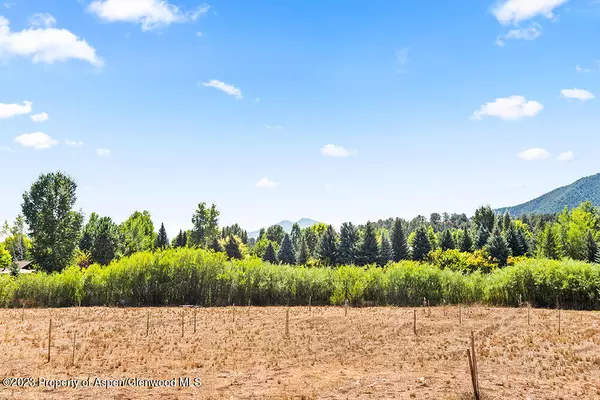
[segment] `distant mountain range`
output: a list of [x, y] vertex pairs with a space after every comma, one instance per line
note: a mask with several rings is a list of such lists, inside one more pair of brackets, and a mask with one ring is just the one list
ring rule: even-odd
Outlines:
[[600, 206], [600, 174], [590, 176], [580, 179], [570, 185], [558, 188], [537, 198], [517, 206], [501, 208], [494, 210], [498, 213], [503, 213], [507, 212], [512, 216], [517, 216], [530, 213], [536, 214], [555, 213], [560, 212], [566, 206], [571, 209], [586, 201], [590, 201], [594, 206]]
[[[302, 218], [296, 222], [301, 229], [307, 228], [315, 224], [319, 223], [318, 221], [308, 218]], [[273, 225], [278, 225], [282, 227], [286, 233], [290, 233], [292, 229], [294, 222], [288, 221], [289, 220], [285, 220]], [[253, 232], [249, 232], [248, 235], [249, 238], [257, 238], [259, 234], [259, 231], [255, 231]], [[269, 227], [265, 227], [265, 229], [267, 228]]]

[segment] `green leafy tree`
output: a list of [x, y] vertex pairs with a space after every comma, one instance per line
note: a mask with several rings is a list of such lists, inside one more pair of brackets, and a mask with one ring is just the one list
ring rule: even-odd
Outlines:
[[21, 261], [27, 259], [28, 257], [31, 246], [31, 242], [27, 237], [25, 233], [25, 222], [23, 216], [19, 215], [11, 227], [6, 220], [4, 226], [0, 232], [1, 234], [6, 236], [4, 242], [5, 248], [10, 252], [11, 256], [14, 261]]
[[174, 239], [173, 239], [171, 243], [171, 247], [176, 248], [183, 247], [183, 232], [181, 229], [179, 232]]
[[210, 249], [214, 251], [215, 252], [224, 252], [224, 249], [219, 240], [217, 237], [213, 237], [213, 238], [211, 242], [208, 247]]
[[429, 241], [426, 229], [421, 225], [415, 232], [414, 238], [412, 242], [412, 256], [413, 260], [418, 261], [422, 261], [426, 258], [428, 254], [432, 249], [431, 245]]
[[23, 194], [22, 212], [29, 227], [32, 241], [31, 254], [35, 263], [42, 269], [49, 272], [62, 270], [73, 262], [83, 223], [83, 217], [81, 213], [72, 210], [76, 200], [76, 192], [77, 184], [68, 176], [60, 172], [41, 175], [31, 187], [30, 191]]
[[295, 250], [298, 250], [299, 246], [299, 244], [302, 234], [300, 226], [296, 223], [294, 223], [291, 230], [290, 238], [293, 246]]
[[476, 233], [482, 226], [486, 229], [488, 233], [492, 231], [495, 225], [495, 220], [496, 218], [494, 213], [490, 206], [483, 206], [477, 209], [473, 218], [473, 223]]
[[277, 263], [277, 259], [275, 251], [271, 241], [268, 241], [268, 244], [265, 250], [263, 257], [262, 256], [263, 261], [273, 263], [271, 264], [275, 264]]
[[298, 265], [306, 265], [309, 259], [309, 250], [307, 245], [306, 242], [303, 237], [301, 237], [299, 242], [296, 259]]
[[356, 263], [358, 254], [358, 241], [359, 237], [358, 230], [351, 222], [346, 222], [341, 225], [340, 232], [340, 239], [338, 249], [337, 263], [340, 265], [352, 265]]
[[316, 230], [308, 228], [303, 230], [302, 235], [309, 252], [309, 257], [314, 257], [317, 251], [317, 247], [319, 240], [319, 236]]
[[398, 218], [396, 218], [393, 224], [391, 234], [391, 244], [393, 252], [393, 260], [397, 262], [402, 260], [406, 260], [410, 257], [408, 244], [406, 235], [402, 226], [402, 221]]
[[359, 252], [358, 265], [366, 265], [373, 264], [377, 263], [379, 256], [379, 251], [378, 247], [376, 234], [375, 229], [375, 224], [369, 221], [365, 225], [360, 245]]
[[225, 244], [225, 251], [229, 259], [242, 259], [242, 253], [240, 248], [240, 244], [234, 235], [230, 235], [226, 241]]
[[432, 249], [434, 249], [438, 247], [438, 244], [435, 232], [432, 226], [429, 226], [427, 229], [427, 236]]
[[455, 248], [455, 245], [454, 240], [449, 230], [446, 230], [441, 233], [439, 243], [440, 241], [439, 246], [443, 251], [453, 249]]
[[506, 240], [502, 235], [500, 223], [494, 229], [487, 242], [485, 249], [490, 256], [501, 266], [505, 266], [510, 255], [510, 249]]
[[278, 225], [275, 225], [268, 227], [265, 233], [265, 237], [269, 240], [276, 243], [281, 243], [286, 233], [282, 226]]
[[334, 229], [331, 225], [328, 225], [327, 229], [321, 237], [319, 241], [318, 248], [318, 257], [319, 261], [325, 265], [330, 266], [336, 265], [337, 256], [337, 252], [336, 233]]
[[166, 230], [164, 226], [164, 223], [161, 223], [161, 226], [158, 232], [157, 238], [156, 241], [156, 248], [161, 249], [165, 249], [169, 247], [169, 242]]
[[560, 251], [559, 246], [557, 242], [556, 237], [551, 225], [549, 223], [543, 231], [540, 238], [539, 243], [538, 253], [540, 257], [552, 259], [560, 259]]
[[591, 263], [595, 262], [598, 256], [598, 245], [591, 230], [587, 232], [586, 239], [586, 244], [587, 254], [586, 261], [591, 262]]
[[380, 240], [379, 252], [378, 263], [379, 266], [384, 266], [388, 263], [393, 260], [393, 254], [392, 247], [388, 238], [386, 234], [382, 233]]
[[198, 205], [198, 206], [192, 217], [192, 221], [193, 227], [189, 238], [188, 239], [190, 245], [196, 247], [205, 247], [211, 242], [213, 237], [217, 236], [219, 231], [218, 226], [218, 218], [220, 214], [214, 203], [209, 209], [204, 201]]
[[281, 242], [277, 255], [277, 257], [280, 263], [291, 265], [296, 265], [296, 258], [294, 253], [294, 249], [289, 235], [285, 233], [285, 235]]
[[0, 269], [10, 268], [13, 263], [13, 259], [9, 251], [5, 248], [3, 244], [0, 244]]
[[119, 231], [118, 226], [114, 223], [110, 217], [103, 217], [98, 219], [96, 229], [92, 238], [92, 245], [90, 251], [90, 255], [93, 261], [103, 265], [107, 265], [114, 260], [118, 256], [119, 242]]
[[153, 223], [149, 212], [144, 210], [143, 212], [136, 211], [125, 221], [119, 226], [121, 237], [122, 252], [124, 256], [128, 256], [138, 252], [152, 250], [156, 242], [156, 235]]
[[473, 246], [473, 242], [471, 238], [471, 236], [467, 228], [466, 227], [459, 231], [460, 235], [458, 237], [458, 249], [462, 252], [468, 252], [472, 251]]

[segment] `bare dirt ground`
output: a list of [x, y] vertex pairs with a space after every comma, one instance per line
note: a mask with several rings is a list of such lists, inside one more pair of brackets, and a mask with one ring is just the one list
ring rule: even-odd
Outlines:
[[[385, 398], [448, 399], [472, 399], [472, 390], [467, 357], [471, 331], [475, 332], [482, 399], [600, 399], [600, 314], [596, 312], [561, 311], [561, 331], [559, 335], [557, 310], [532, 310], [528, 326], [527, 308], [513, 309], [478, 307], [417, 308], [417, 336], [413, 331], [413, 308], [348, 308], [346, 317], [344, 307], [268, 307], [238, 307], [203, 309], [181, 308], [93, 308], [0, 310], [0, 378], [35, 378], [31, 381], [2, 380], [4, 384], [35, 387], [0, 387], [0, 399], [142, 399], [146, 398], [177, 399], [381, 399]], [[96, 377], [103, 379], [133, 378], [166, 379], [190, 377], [190, 387], [102, 387]], [[53, 389], [37, 379], [85, 379], [90, 386]], [[47, 362], [48, 326], [52, 317], [51, 362]], [[289, 336], [285, 336], [286, 314], [289, 309]], [[75, 358], [72, 366], [74, 331], [76, 335]], [[194, 334], [194, 312], [196, 316], [196, 330]], [[194, 378], [202, 384], [194, 387]]]

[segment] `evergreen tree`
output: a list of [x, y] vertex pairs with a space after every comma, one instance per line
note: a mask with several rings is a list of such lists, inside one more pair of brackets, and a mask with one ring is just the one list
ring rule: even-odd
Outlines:
[[512, 223], [504, 230], [504, 236], [513, 256], [517, 257], [524, 255], [524, 249], [522, 248], [522, 244], [517, 232]]
[[215, 252], [224, 252], [224, 249], [219, 240], [217, 237], [213, 237], [213, 238], [210, 244], [209, 245], [209, 249], [211, 249]]
[[448, 250], [456, 248], [455, 247], [454, 241], [450, 232], [450, 230], [447, 230], [443, 231], [440, 237], [440, 242], [439, 246], [443, 251]]
[[[229, 236], [225, 244], [225, 251], [229, 259], [242, 259], [242, 255], [239, 244], [235, 237], [233, 235], [229, 235]], [[273, 251], [272, 247], [271, 248]]]
[[527, 255], [529, 252], [530, 247], [528, 242], [523, 233], [520, 229], [516, 229], [516, 231], [519, 247], [521, 250], [521, 255]]
[[485, 247], [490, 236], [490, 232], [486, 227], [485, 225], [480, 225], [476, 233], [474, 245], [475, 249], [481, 249]]
[[382, 233], [381, 238], [381, 242], [379, 248], [379, 253], [378, 262], [379, 266], [384, 266], [393, 259], [393, 252], [392, 247], [388, 238], [386, 234]]
[[560, 259], [560, 253], [557, 241], [553, 230], [551, 224], [547, 224], [541, 234], [541, 238], [539, 241], [539, 249], [538, 251], [541, 257], [552, 259]]
[[93, 237], [92, 238], [92, 245], [90, 250], [90, 254], [93, 261], [103, 265], [107, 265], [117, 257], [119, 242], [119, 235], [118, 226], [114, 223], [110, 217], [103, 217], [97, 220], [97, 226]]
[[292, 227], [290, 237], [294, 250], [297, 251], [299, 247], [299, 242], [302, 235], [302, 233], [300, 227], [297, 223], [294, 223]]
[[174, 248], [178, 248], [183, 246], [181, 246], [182, 236], [182, 230], [180, 230], [178, 234], [176, 236], [172, 241], [172, 247]]
[[296, 263], [292, 242], [289, 235], [285, 234], [278, 251], [277, 257], [280, 263], [291, 265], [295, 265]]
[[182, 235], [181, 243], [181, 247], [188, 247], [188, 236], [187, 231], [184, 231]]
[[350, 222], [346, 222], [341, 225], [340, 232], [340, 240], [338, 248], [338, 254], [337, 261], [339, 265], [352, 265], [356, 263], [358, 251], [358, 229]]
[[336, 265], [337, 251], [336, 237], [336, 233], [334, 229], [331, 225], [328, 225], [326, 230], [319, 240], [318, 249], [317, 253], [319, 261], [325, 265], [330, 266]]
[[423, 261], [431, 250], [431, 245], [428, 238], [426, 229], [422, 226], [415, 231], [415, 235], [412, 244], [412, 256], [413, 260], [419, 261]]
[[156, 241], [156, 245], [155, 247], [159, 249], [165, 249], [169, 247], [169, 243], [167, 233], [163, 223], [161, 223], [161, 226], [158, 232], [157, 238]]
[[269, 240], [269, 243], [262, 258], [263, 260], [264, 261], [269, 262], [273, 264], [277, 264], [277, 259], [275, 251], [271, 242]]
[[432, 226], [429, 226], [427, 229], [427, 236], [432, 250], [437, 248], [438, 246], [436, 235], [434, 230]]
[[391, 243], [393, 254], [393, 260], [397, 262], [403, 260], [409, 259], [409, 250], [406, 236], [404, 230], [402, 226], [402, 221], [398, 218], [396, 218], [393, 224], [391, 234]]
[[309, 259], [309, 250], [307, 245], [303, 237], [300, 237], [297, 254], [296, 260], [298, 265], [306, 265]]
[[473, 223], [476, 233], [483, 226], [487, 230], [488, 234], [493, 230], [495, 223], [495, 215], [493, 211], [489, 205], [487, 206], [483, 206], [477, 209], [473, 218]]
[[509, 229], [509, 228], [512, 224], [511, 222], [511, 218], [508, 212], [505, 212], [505, 213], [502, 219], [502, 231], [504, 232]]
[[594, 238], [593, 234], [591, 230], [588, 230], [588, 232], [586, 238], [586, 251], [587, 255], [586, 260], [587, 261], [592, 263], [595, 262], [598, 256], [598, 245]]
[[375, 230], [375, 224], [370, 221], [366, 223], [361, 243], [360, 244], [359, 257], [358, 261], [359, 265], [365, 265], [377, 263], [379, 255], [377, 240]]
[[471, 251], [473, 246], [473, 242], [471, 238], [471, 236], [467, 228], [463, 228], [462, 233], [459, 238], [459, 242], [458, 247], [461, 252], [469, 252]]
[[498, 262], [499, 266], [505, 266], [510, 255], [510, 249], [506, 240], [501, 233], [501, 229], [500, 224], [497, 224], [489, 238], [487, 243], [485, 249], [492, 258]]

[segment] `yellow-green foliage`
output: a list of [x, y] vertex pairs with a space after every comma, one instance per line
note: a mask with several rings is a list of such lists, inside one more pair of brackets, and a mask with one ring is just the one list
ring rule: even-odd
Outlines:
[[478, 271], [470, 273], [462, 265], [472, 263], [461, 253], [449, 252], [443, 257], [438, 253], [437, 264], [451, 258], [451, 263], [442, 268], [436, 265], [407, 261], [389, 264], [385, 268], [346, 266], [335, 268], [314, 268], [302, 266], [283, 266], [266, 263], [255, 257], [229, 261], [223, 253], [186, 248], [179, 248], [162, 251], [137, 253], [104, 267], [95, 264], [83, 269], [75, 266], [58, 273], [22, 274], [15, 278], [8, 275], [0, 275], [0, 306], [18, 306], [23, 302], [35, 306], [113, 305], [121, 303], [132, 306], [194, 304], [204, 306], [215, 306], [231, 304], [276, 305], [307, 305], [310, 299], [313, 305], [342, 304], [347, 300], [353, 304], [365, 304], [412, 306], [421, 305], [424, 297], [433, 305], [481, 302], [496, 305], [518, 305], [519, 301], [529, 301], [538, 306], [553, 306], [558, 298], [562, 307], [581, 308], [600, 308], [600, 265], [574, 261], [557, 261], [541, 259], [528, 259], [517, 261], [515, 265], [493, 271], [487, 274]]

